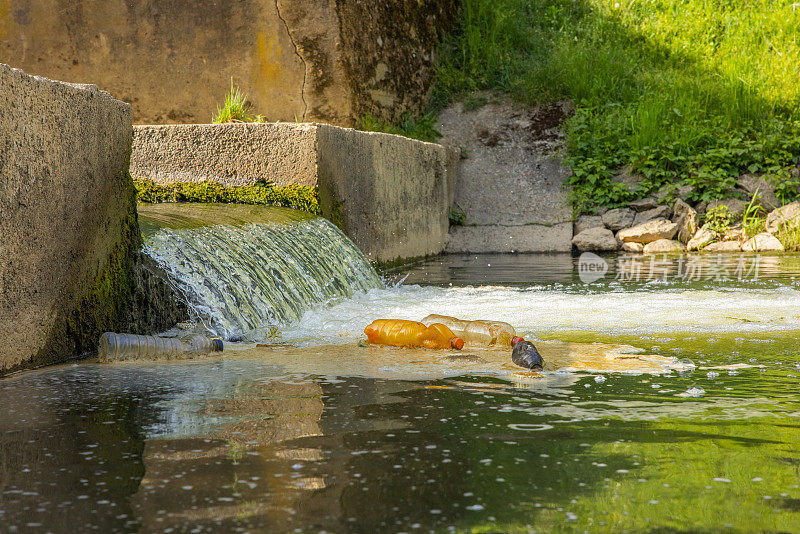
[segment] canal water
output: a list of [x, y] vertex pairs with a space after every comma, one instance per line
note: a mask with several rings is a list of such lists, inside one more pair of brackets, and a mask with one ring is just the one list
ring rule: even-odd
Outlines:
[[[487, 532], [796, 531], [800, 522], [800, 367], [800, 258], [762, 256], [655, 258], [525, 255], [444, 256], [384, 274], [384, 282], [359, 288], [342, 281], [342, 295], [309, 302], [307, 311], [273, 326], [250, 330], [227, 344], [224, 356], [183, 361], [106, 364], [89, 361], [24, 373], [0, 380], [0, 532]], [[357, 346], [364, 326], [377, 317], [420, 319], [430, 313], [507, 321], [539, 346], [547, 362], [541, 376], [521, 374], [502, 350], [427, 351]], [[216, 324], [239, 336], [241, 329], [223, 311]]]

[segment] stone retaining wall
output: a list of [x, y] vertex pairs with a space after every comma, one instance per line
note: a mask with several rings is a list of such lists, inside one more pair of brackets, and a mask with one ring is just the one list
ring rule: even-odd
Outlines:
[[[135, 269], [141, 241], [136, 214], [135, 192], [127, 172], [132, 134], [130, 106], [93, 86], [71, 85], [29, 75], [0, 63], [0, 340], [0, 375], [15, 368], [30, 367], [62, 361], [94, 348], [102, 330], [126, 327], [132, 319], [144, 330], [159, 322], [146, 301], [154, 288], [146, 272]], [[131, 302], [137, 299], [146, 316], [135, 320]]]
[[319, 121], [350, 126], [366, 112], [395, 121], [404, 112], [422, 110], [432, 82], [434, 53], [438, 37], [452, 29], [458, 14], [459, 0], [316, 0], [228, 0], [212, 2], [203, 0], [0, 0], [0, 59], [33, 73], [67, 81], [94, 83], [132, 104], [135, 123], [208, 123], [233, 82], [248, 95], [254, 111], [272, 121]]
[[163, 184], [184, 181], [216, 181], [226, 185], [247, 185], [266, 180], [280, 186], [292, 183], [319, 186], [322, 214], [341, 227], [372, 261], [382, 263], [437, 254], [444, 250], [449, 226], [448, 211], [453, 199], [458, 161], [458, 152], [438, 145], [380, 133], [366, 132], [320, 124], [264, 123], [256, 124], [135, 126], [130, 172], [135, 177], [147, 178]]

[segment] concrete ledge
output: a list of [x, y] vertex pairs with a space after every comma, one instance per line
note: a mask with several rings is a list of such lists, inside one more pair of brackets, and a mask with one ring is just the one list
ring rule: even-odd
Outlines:
[[316, 124], [273, 123], [267, 124], [214, 124], [169, 126], [136, 126], [131, 157], [131, 173], [135, 176], [145, 176], [160, 183], [216, 181], [226, 186], [250, 185], [260, 180], [269, 180], [280, 186], [292, 183], [311, 186], [316, 185]]
[[373, 262], [382, 263], [436, 254], [444, 251], [449, 229], [448, 211], [453, 199], [459, 161], [458, 152], [437, 144], [420, 142], [393, 135], [361, 131], [320, 124], [264, 123], [258, 124], [147, 126], [135, 126], [130, 172], [135, 177], [147, 178], [160, 183], [216, 181], [229, 186], [269, 181], [281, 186], [293, 183], [319, 187], [322, 214], [341, 228]]

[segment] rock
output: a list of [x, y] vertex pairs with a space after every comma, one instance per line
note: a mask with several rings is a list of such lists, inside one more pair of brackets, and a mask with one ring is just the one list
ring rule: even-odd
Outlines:
[[709, 202], [706, 211], [708, 212], [721, 206], [726, 206], [730, 212], [732, 222], [741, 221], [743, 214], [748, 203], [738, 199], [731, 198]]
[[744, 232], [741, 224], [739, 223], [732, 226], [725, 231], [722, 236], [722, 241], [741, 241], [743, 237]]
[[784, 247], [778, 239], [770, 233], [765, 232], [758, 234], [744, 243], [742, 246], [742, 250], [749, 252], [758, 252], [783, 251]]
[[711, 243], [704, 248], [702, 252], [732, 253], [739, 252], [742, 250], [741, 245], [739, 241], [721, 241], [719, 242]]
[[697, 231], [699, 221], [699, 217], [695, 209], [679, 198], [673, 207], [673, 220], [679, 225], [678, 236], [678, 240], [683, 243], [687, 243]]
[[636, 242], [644, 244], [663, 239], [672, 239], [678, 231], [678, 225], [666, 219], [656, 219], [634, 227], [625, 229], [618, 232], [617, 237], [621, 242]]
[[798, 163], [795, 167], [790, 170], [790, 173], [793, 178], [800, 178], [800, 163]]
[[708, 203], [707, 201], [702, 201], [695, 205], [695, 210], [697, 211], [698, 215], [702, 215], [706, 213], [707, 209]]
[[686, 200], [695, 190], [694, 186], [686, 184], [688, 185], [683, 185], [677, 188], [677, 191], [676, 191], [678, 199]]
[[677, 221], [688, 212], [693, 209], [690, 205], [681, 199], [677, 199], [674, 204], [672, 210], [672, 220]]
[[602, 217], [602, 221], [607, 228], [615, 232], [624, 228], [627, 228], [633, 225], [635, 214], [633, 210], [626, 208], [618, 208], [607, 211]]
[[701, 227], [687, 243], [687, 249], [690, 251], [699, 250], [715, 240], [718, 237], [716, 232], [710, 229], [708, 224], [706, 224]]
[[800, 202], [796, 201], [774, 210], [768, 214], [766, 221], [766, 230], [770, 233], [775, 233], [783, 226], [800, 226]]
[[653, 197], [645, 197], [645, 198], [634, 201], [629, 204], [629, 207], [637, 212], [641, 212], [655, 208], [659, 206], [658, 201]]
[[629, 191], [635, 191], [638, 187], [638, 186], [644, 179], [643, 175], [636, 174], [630, 166], [625, 166], [612, 178], [612, 182], [619, 183], [626, 185]]
[[624, 242], [622, 245], [622, 250], [626, 252], [633, 253], [642, 253], [645, 246], [640, 243], [634, 242]]
[[601, 216], [585, 215], [577, 217], [573, 225], [574, 234], [576, 235], [588, 229], [598, 227], [603, 227], [604, 225], [603, 221]]
[[609, 229], [602, 227], [596, 227], [585, 230], [572, 238], [572, 243], [580, 252], [591, 251], [616, 251], [619, 245], [614, 235]]
[[780, 207], [781, 203], [775, 193], [776, 186], [773, 182], [768, 180], [764, 176], [759, 177], [751, 174], [741, 175], [736, 186], [747, 193], [751, 199], [756, 193], [760, 197], [758, 202], [765, 210], [770, 211]]
[[669, 253], [685, 251], [685, 246], [679, 241], [668, 239], [660, 239], [644, 245], [643, 249], [643, 253], [646, 254]]
[[668, 218], [672, 216], [672, 209], [665, 205], [661, 205], [652, 209], [638, 213], [636, 215], [633, 222], [634, 226], [642, 224], [651, 220], [662, 218]]

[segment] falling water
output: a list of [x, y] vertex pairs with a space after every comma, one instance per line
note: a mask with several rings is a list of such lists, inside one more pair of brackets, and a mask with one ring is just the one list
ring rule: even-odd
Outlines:
[[382, 287], [380, 278], [361, 252], [338, 228], [321, 217], [279, 224], [272, 222], [247, 222], [238, 226], [223, 224], [184, 228], [162, 227], [147, 236], [145, 249], [170, 276], [175, 287], [187, 300], [194, 318], [221, 336], [228, 338], [256, 333], [268, 326], [286, 324], [297, 320], [313, 305], [335, 299], [350, 297], [356, 292]]

